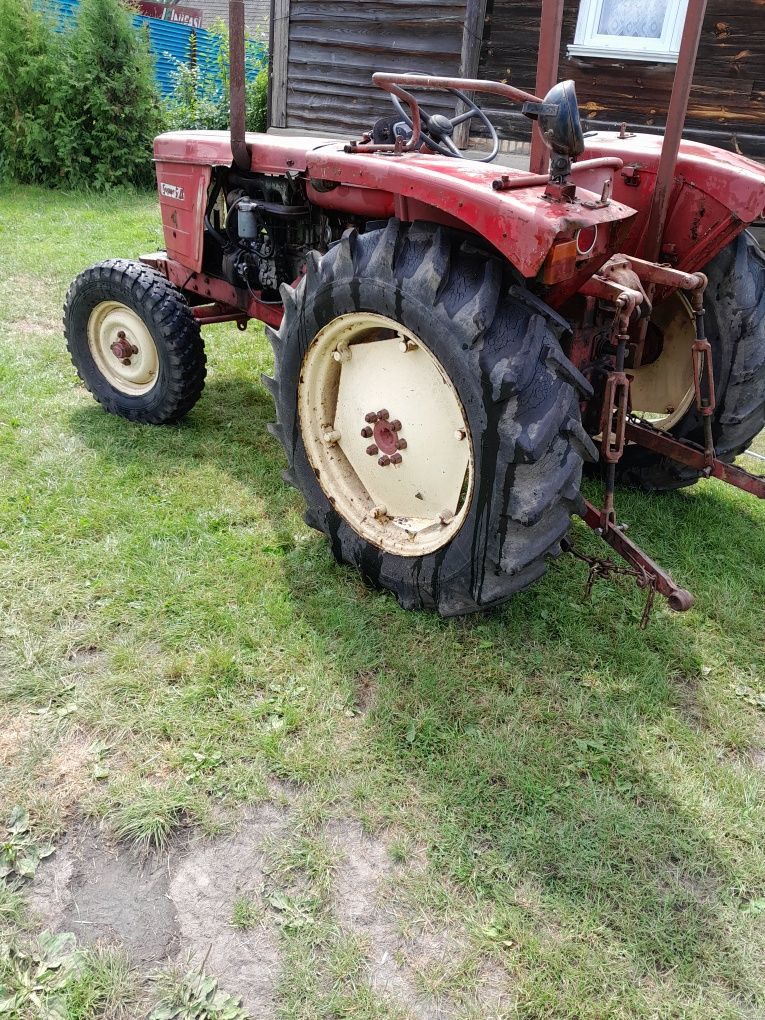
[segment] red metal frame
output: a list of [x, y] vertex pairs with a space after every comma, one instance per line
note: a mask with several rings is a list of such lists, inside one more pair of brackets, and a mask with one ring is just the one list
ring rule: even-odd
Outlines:
[[641, 247], [642, 256], [652, 261], [658, 261], [661, 254], [672, 188], [687, 110], [707, 0], [689, 0], [672, 89], [661, 153], [649, 216]]
[[681, 441], [665, 433], [634, 421], [627, 421], [625, 434], [626, 440], [699, 471], [708, 477], [715, 477], [747, 492], [761, 499], [765, 499], [765, 477], [754, 475], [741, 468], [713, 457], [709, 464], [706, 451], [701, 447], [687, 441]]

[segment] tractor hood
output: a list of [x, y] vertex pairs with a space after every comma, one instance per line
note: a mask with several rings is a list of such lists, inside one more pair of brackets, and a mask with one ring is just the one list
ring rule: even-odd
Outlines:
[[[413, 153], [398, 155], [344, 151], [343, 145], [327, 145], [310, 152], [307, 157], [307, 171], [311, 184], [325, 188], [335, 182], [369, 196], [388, 195], [392, 213], [404, 220], [429, 220], [473, 231], [486, 239], [528, 279], [537, 276], [556, 240], [575, 238], [581, 230], [596, 238], [587, 243], [585, 276], [590, 275], [617, 247], [626, 232], [625, 227], [635, 217], [635, 209], [616, 201], [600, 203], [603, 182], [614, 170], [602, 169], [592, 175], [582, 173], [581, 182], [593, 190], [578, 185], [576, 201], [555, 201], [545, 196], [544, 184], [495, 191], [494, 182], [501, 177], [524, 179], [528, 174], [496, 164]], [[342, 209], [342, 198], [330, 190], [324, 195], [311, 191], [308, 196], [318, 204]]]
[[[589, 231], [586, 252], [577, 258], [576, 277], [587, 278], [617, 249], [636, 211], [627, 204], [614, 201], [604, 205], [599, 201], [604, 180], [613, 174], [612, 168], [582, 174], [575, 202], [552, 201], [545, 196], [542, 184], [497, 192], [492, 185], [500, 175], [525, 178], [525, 173], [496, 164], [413, 153], [397, 155], [345, 151], [346, 141], [277, 135], [246, 134], [253, 172], [305, 175], [309, 198], [314, 204], [368, 218], [380, 218], [395, 215], [404, 220], [428, 220], [470, 230], [485, 238], [528, 278], [536, 277], [556, 240], [575, 239], [580, 231]], [[154, 158], [165, 174], [173, 164], [188, 167], [230, 166], [233, 160], [229, 133], [220, 131], [169, 132], [154, 139]]]

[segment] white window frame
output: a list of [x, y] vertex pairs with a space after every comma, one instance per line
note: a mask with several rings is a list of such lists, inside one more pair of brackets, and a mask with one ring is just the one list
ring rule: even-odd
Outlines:
[[617, 36], [601, 34], [597, 31], [603, 8], [604, 0], [580, 0], [580, 4], [574, 41], [567, 50], [569, 56], [592, 56], [631, 60], [646, 60], [670, 63], [676, 63], [689, 0], [669, 0], [668, 9], [661, 37], [656, 39]]

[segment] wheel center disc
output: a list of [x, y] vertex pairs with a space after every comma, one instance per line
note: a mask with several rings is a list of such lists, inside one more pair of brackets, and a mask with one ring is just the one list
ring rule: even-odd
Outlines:
[[355, 531], [382, 549], [399, 555], [420, 556], [442, 547], [454, 537], [466, 517], [473, 485], [473, 459], [469, 428], [457, 391], [439, 361], [416, 336], [392, 319], [371, 313], [359, 312], [340, 316], [325, 326], [309, 345], [303, 360], [298, 397], [300, 428], [308, 459], [328, 500]]
[[147, 392], [155, 385], [159, 370], [159, 358], [154, 340], [147, 326], [136, 312], [122, 303], [114, 301], [104, 301], [95, 306], [90, 314], [87, 327], [88, 344], [91, 355], [99, 371], [114, 388], [127, 395], [140, 395]]

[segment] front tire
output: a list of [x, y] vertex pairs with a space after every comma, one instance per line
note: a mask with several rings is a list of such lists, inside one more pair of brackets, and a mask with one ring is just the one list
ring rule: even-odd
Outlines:
[[[275, 379], [263, 379], [275, 398], [277, 421], [273, 429], [289, 460], [287, 479], [301, 491], [307, 503], [306, 521], [329, 537], [337, 561], [355, 566], [369, 583], [394, 593], [403, 608], [434, 608], [447, 617], [496, 606], [540, 577], [569, 529], [571, 514], [584, 508], [579, 490], [583, 460], [598, 455], [580, 422], [579, 395], [591, 392], [586, 381], [564, 356], [558, 341], [567, 324], [509, 278], [501, 261], [472, 249], [459, 237], [427, 224], [406, 225], [391, 220], [385, 229], [362, 234], [351, 231], [322, 258], [310, 257], [306, 275], [295, 290], [282, 287], [286, 314], [279, 332], [267, 330], [275, 351]], [[357, 374], [350, 389], [342, 380], [348, 345], [372, 369], [374, 401], [396, 418], [407, 443], [403, 461], [380, 465], [380, 483], [358, 484], [380, 461], [363, 461], [368, 436], [362, 396], [352, 409], [337, 401], [355, 400], [353, 385], [368, 395], [369, 374]], [[442, 374], [441, 403], [430, 404], [431, 370]], [[460, 456], [464, 479], [438, 489]], [[424, 520], [413, 523], [412, 497], [422, 499]], [[332, 445], [336, 452], [328, 458], [319, 453], [321, 441]], [[369, 350], [378, 345], [381, 351], [378, 371]], [[407, 378], [407, 372], [419, 363], [423, 374]], [[426, 348], [419, 361], [405, 350]], [[317, 351], [327, 364], [316, 370]], [[450, 503], [438, 514], [438, 500]], [[388, 491], [381, 509], [380, 491]], [[347, 424], [338, 431], [335, 418]], [[347, 325], [346, 349], [341, 336]]]
[[75, 369], [85, 386], [106, 410], [134, 422], [161, 424], [175, 422], [189, 412], [202, 394], [206, 372], [206, 359], [199, 326], [183, 295], [158, 272], [138, 262], [116, 259], [103, 262], [81, 272], [69, 288], [64, 309], [64, 334]]

